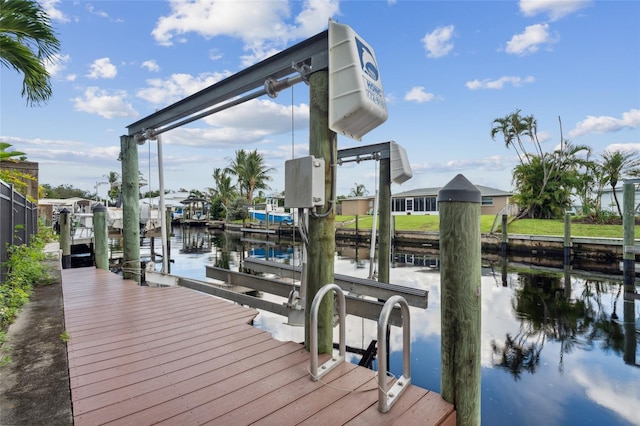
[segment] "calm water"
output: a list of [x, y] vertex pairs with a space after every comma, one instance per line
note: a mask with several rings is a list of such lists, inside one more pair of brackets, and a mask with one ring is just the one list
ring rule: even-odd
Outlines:
[[[555, 272], [543, 272], [509, 266], [505, 271], [500, 265], [482, 265], [482, 423], [486, 425], [640, 425], [640, 321], [640, 302], [624, 302], [621, 277], [614, 276], [595, 279]], [[419, 256], [398, 255], [389, 275], [391, 283], [429, 290], [429, 307], [425, 310], [411, 307], [411, 335], [412, 383], [440, 393], [440, 286], [438, 260]], [[172, 263], [170, 273], [207, 281], [204, 265], [228, 264], [230, 269], [238, 270], [242, 258], [253, 255], [296, 264], [298, 248], [290, 243], [268, 246], [221, 234], [209, 234], [204, 230], [192, 229], [184, 232], [176, 227], [171, 245]], [[335, 259], [335, 273], [367, 278], [369, 272], [368, 249], [338, 249]], [[304, 341], [304, 328], [285, 325], [286, 318], [262, 311], [254, 322], [255, 326], [270, 331], [276, 339]], [[376, 323], [355, 317], [347, 316], [347, 346], [366, 348], [376, 336]], [[390, 369], [396, 376], [402, 373], [402, 330], [392, 326]], [[359, 362], [359, 356], [347, 354], [352, 362]]]

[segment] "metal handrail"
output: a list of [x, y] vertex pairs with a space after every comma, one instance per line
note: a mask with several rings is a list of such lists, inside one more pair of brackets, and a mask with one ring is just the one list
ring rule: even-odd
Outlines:
[[[346, 309], [345, 297], [341, 288], [333, 283], [324, 285], [316, 294], [311, 305], [309, 332], [311, 357], [310, 372], [312, 381], [316, 381], [326, 374], [345, 360], [346, 346], [346, 329], [345, 325]], [[326, 294], [332, 290], [336, 293], [338, 301], [339, 329], [339, 352], [338, 356], [333, 356], [327, 361], [322, 366], [318, 367], [318, 312], [320, 303]]]
[[[400, 396], [407, 388], [411, 383], [410, 335], [410, 322], [409, 307], [407, 302], [402, 296], [396, 295], [389, 298], [385, 303], [382, 309], [380, 317], [378, 321], [378, 343], [379, 347], [378, 376], [378, 410], [383, 413], [388, 412]], [[387, 392], [387, 373], [388, 369], [386, 353], [388, 349], [387, 334], [388, 323], [391, 312], [396, 304], [400, 305], [403, 321], [403, 371], [402, 375], [394, 384]]]

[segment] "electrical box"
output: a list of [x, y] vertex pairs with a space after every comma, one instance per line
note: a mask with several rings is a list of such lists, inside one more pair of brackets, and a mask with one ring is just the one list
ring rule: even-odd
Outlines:
[[403, 147], [394, 142], [390, 142], [390, 177], [392, 182], [401, 184], [412, 177], [412, 172], [406, 151]]
[[285, 161], [285, 208], [311, 208], [325, 205], [325, 162], [323, 158], [317, 159], [313, 156], [308, 156]]
[[354, 139], [360, 141], [362, 136], [386, 121], [388, 114], [378, 66], [374, 51], [365, 41], [348, 26], [330, 20], [328, 33], [329, 51], [329, 129]]

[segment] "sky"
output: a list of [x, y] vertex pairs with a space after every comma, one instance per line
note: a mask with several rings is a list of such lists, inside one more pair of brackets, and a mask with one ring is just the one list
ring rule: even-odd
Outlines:
[[[327, 29], [329, 18], [353, 28], [375, 51], [389, 118], [358, 141], [339, 135], [338, 149], [394, 140], [406, 150], [414, 177], [400, 185], [392, 184], [392, 193], [444, 186], [460, 173], [474, 184], [512, 191], [511, 171], [518, 161], [516, 152], [506, 148], [501, 136], [491, 140], [492, 121], [518, 110], [536, 118], [543, 149], [550, 152], [559, 147], [561, 135], [575, 144], [590, 146], [596, 159], [607, 150], [640, 151], [640, 1], [539, 0], [503, 1], [319, 1], [184, 1], [136, 0], [118, 1], [43, 0], [62, 49], [48, 64], [54, 96], [43, 106], [31, 107], [21, 95], [22, 75], [7, 67], [0, 68], [0, 139], [39, 164], [39, 181], [54, 186], [66, 184], [105, 196], [108, 189], [103, 183], [111, 170], [120, 173], [120, 139], [130, 124]], [[309, 154], [309, 87], [302, 82], [272, 98], [264, 96], [162, 134], [164, 185], [167, 190], [194, 189], [203, 191], [213, 186], [212, 170], [227, 167], [238, 149], [257, 150], [273, 170], [268, 193], [284, 191], [284, 161]], [[337, 168], [336, 195], [346, 195], [360, 183], [373, 196], [378, 186], [378, 166], [376, 161], [343, 164]], [[159, 189], [157, 141], [138, 146], [140, 170], [148, 184], [142, 191]]]

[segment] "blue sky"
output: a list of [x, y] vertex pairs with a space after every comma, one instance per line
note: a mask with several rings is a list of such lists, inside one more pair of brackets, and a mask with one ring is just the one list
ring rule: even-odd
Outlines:
[[[40, 183], [69, 184], [92, 192], [111, 170], [119, 172], [119, 136], [127, 133], [127, 125], [326, 29], [329, 18], [350, 26], [375, 49], [389, 114], [387, 121], [358, 141], [339, 136], [338, 149], [393, 140], [406, 148], [414, 177], [401, 185], [392, 185], [392, 192], [444, 185], [460, 172], [475, 184], [511, 190], [511, 171], [517, 163], [517, 154], [489, 136], [493, 120], [517, 110], [536, 116], [542, 148], [550, 152], [560, 144], [560, 116], [565, 139], [591, 147], [597, 157], [606, 150], [640, 150], [640, 1], [316, 1], [73, 1], [43, 0], [62, 45], [60, 56], [50, 63], [54, 97], [43, 107], [29, 107], [21, 96], [22, 76], [4, 66], [1, 70], [0, 138], [40, 164]], [[309, 87], [300, 83], [273, 99], [266, 96], [163, 134], [165, 188], [204, 189], [213, 185], [212, 169], [227, 166], [237, 149], [258, 150], [274, 170], [271, 189], [284, 191], [284, 160], [308, 154], [308, 119]], [[374, 161], [345, 164], [338, 168], [337, 195], [347, 195], [356, 183], [365, 185], [370, 194], [375, 192], [377, 167]], [[139, 146], [140, 168], [151, 189], [158, 189], [156, 142]]]

